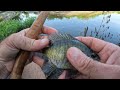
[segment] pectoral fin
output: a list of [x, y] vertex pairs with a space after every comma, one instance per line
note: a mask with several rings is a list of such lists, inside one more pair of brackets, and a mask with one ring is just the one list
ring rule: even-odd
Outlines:
[[56, 68], [51, 74], [48, 78], [49, 79], [58, 79], [60, 75], [61, 75], [64, 70], [62, 69]]
[[47, 79], [50, 75], [51, 75], [51, 74], [56, 68], [56, 66], [49, 62], [47, 62], [43, 65], [42, 69]]

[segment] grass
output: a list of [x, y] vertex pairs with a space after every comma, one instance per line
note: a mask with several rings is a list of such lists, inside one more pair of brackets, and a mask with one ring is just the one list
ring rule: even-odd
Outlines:
[[7, 20], [0, 22], [0, 41], [4, 39], [10, 35], [10, 34], [15, 33], [23, 29], [30, 27], [35, 19], [34, 16], [33, 18], [29, 18], [27, 19], [23, 22], [22, 22], [19, 20], [14, 20], [16, 19], [12, 20]]
[[[0, 23], [0, 41], [9, 36], [10, 34], [15, 33], [23, 29], [30, 27], [35, 19], [35, 17], [31, 17], [33, 18], [29, 18], [22, 22], [21, 21], [16, 19], [1, 21]], [[102, 14], [104, 12], [100, 11], [96, 11], [92, 12], [77, 12], [67, 13], [62, 16], [58, 15], [59, 16], [55, 15], [51, 15], [47, 18], [50, 19], [57, 18], [61, 19], [65, 17], [68, 18], [70, 18], [76, 16], [77, 18], [86, 19], [95, 17]], [[116, 13], [120, 14], [120, 11], [110, 11], [109, 13]], [[107, 14], [108, 14], [108, 13], [104, 13]], [[1, 16], [0, 19], [1, 20]]]

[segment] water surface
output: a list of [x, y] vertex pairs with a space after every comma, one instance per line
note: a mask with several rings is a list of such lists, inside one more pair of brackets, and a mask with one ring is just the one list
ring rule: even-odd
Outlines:
[[[99, 15], [94, 17], [86, 18], [81, 18], [78, 16], [68, 17], [70, 18], [64, 17], [55, 17], [49, 18], [45, 21], [45, 25], [52, 27], [56, 29], [61, 32], [65, 32], [70, 34], [74, 36], [84, 36], [84, 30], [87, 26], [88, 27], [88, 31], [86, 36], [90, 36], [102, 39], [106, 41], [111, 42], [115, 44], [119, 44], [120, 42], [120, 14], [116, 13], [112, 13], [111, 15], [110, 22], [106, 24], [105, 24], [107, 20], [106, 18], [104, 21], [103, 18], [104, 16], [105, 18], [109, 15], [111, 14], [101, 15]], [[31, 14], [30, 12], [29, 17], [35, 17], [39, 15], [36, 15], [32, 13]], [[24, 21], [26, 18], [22, 13], [20, 17], [23, 18]], [[105, 26], [101, 28], [100, 27], [102, 20], [103, 20], [103, 26], [104, 24]], [[97, 37], [96, 36], [95, 27], [99, 33]], [[109, 27], [109, 29], [106, 28]]]
[[[86, 19], [82, 18], [78, 18], [77, 16], [69, 18], [63, 17], [62, 19], [58, 18], [48, 19], [46, 20], [45, 25], [50, 26], [58, 30], [58, 31], [70, 33], [71, 35], [76, 36], [83, 35], [83, 33], [81, 32], [83, 32], [85, 27], [89, 27], [88, 28], [87, 36], [91, 36], [90, 35], [93, 37], [95, 37], [96, 33], [95, 32], [95, 28], [96, 26], [97, 30], [99, 29], [104, 15], [99, 15], [93, 18]], [[100, 38], [100, 36], [106, 41], [107, 41], [117, 44], [120, 42], [120, 14], [114, 13], [112, 14], [111, 15], [110, 21], [109, 23], [105, 25], [105, 27], [100, 29], [100, 31], [98, 35], [99, 37], [97, 38]], [[105, 22], [106, 21], [102, 22], [105, 23]], [[109, 27], [109, 29], [106, 28]], [[107, 16], [106, 14], [105, 17]], [[92, 32], [92, 35], [91, 34]]]

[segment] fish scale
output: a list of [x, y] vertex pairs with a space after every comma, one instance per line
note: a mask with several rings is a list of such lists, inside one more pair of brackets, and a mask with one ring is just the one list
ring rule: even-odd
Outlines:
[[70, 63], [67, 59], [66, 55], [67, 51], [70, 47], [77, 47], [79, 49], [89, 57], [92, 57], [92, 55], [95, 55], [95, 57], [98, 57], [97, 59], [99, 59], [99, 58], [97, 54], [94, 52], [84, 44], [80, 42], [80, 41], [73, 37], [69, 34], [63, 33], [55, 33], [48, 36], [48, 37], [51, 43], [48, 48], [47, 48], [43, 50], [43, 54], [49, 59], [44, 61], [49, 61], [47, 62], [46, 62], [42, 69], [46, 76], [46, 78], [56, 79], [56, 76], [58, 76], [63, 72], [60, 70], [74, 70], [73, 66]]

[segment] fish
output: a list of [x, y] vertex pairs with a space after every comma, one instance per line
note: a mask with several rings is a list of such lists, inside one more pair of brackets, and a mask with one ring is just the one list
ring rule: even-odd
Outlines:
[[41, 59], [42, 57], [45, 61], [42, 67], [42, 69], [47, 79], [56, 79], [61, 75], [64, 70], [66, 70], [71, 73], [69, 73], [66, 75], [73, 78], [78, 72], [75, 68], [71, 65], [66, 56], [67, 50], [71, 47], [77, 47], [79, 49], [85, 54], [89, 57], [94, 59], [95, 60], [99, 61], [99, 56], [93, 51], [88, 47], [77, 39], [71, 35], [67, 33], [56, 32], [58, 33], [54, 33], [48, 36], [48, 38], [50, 41], [50, 45], [42, 50], [41, 55]]

